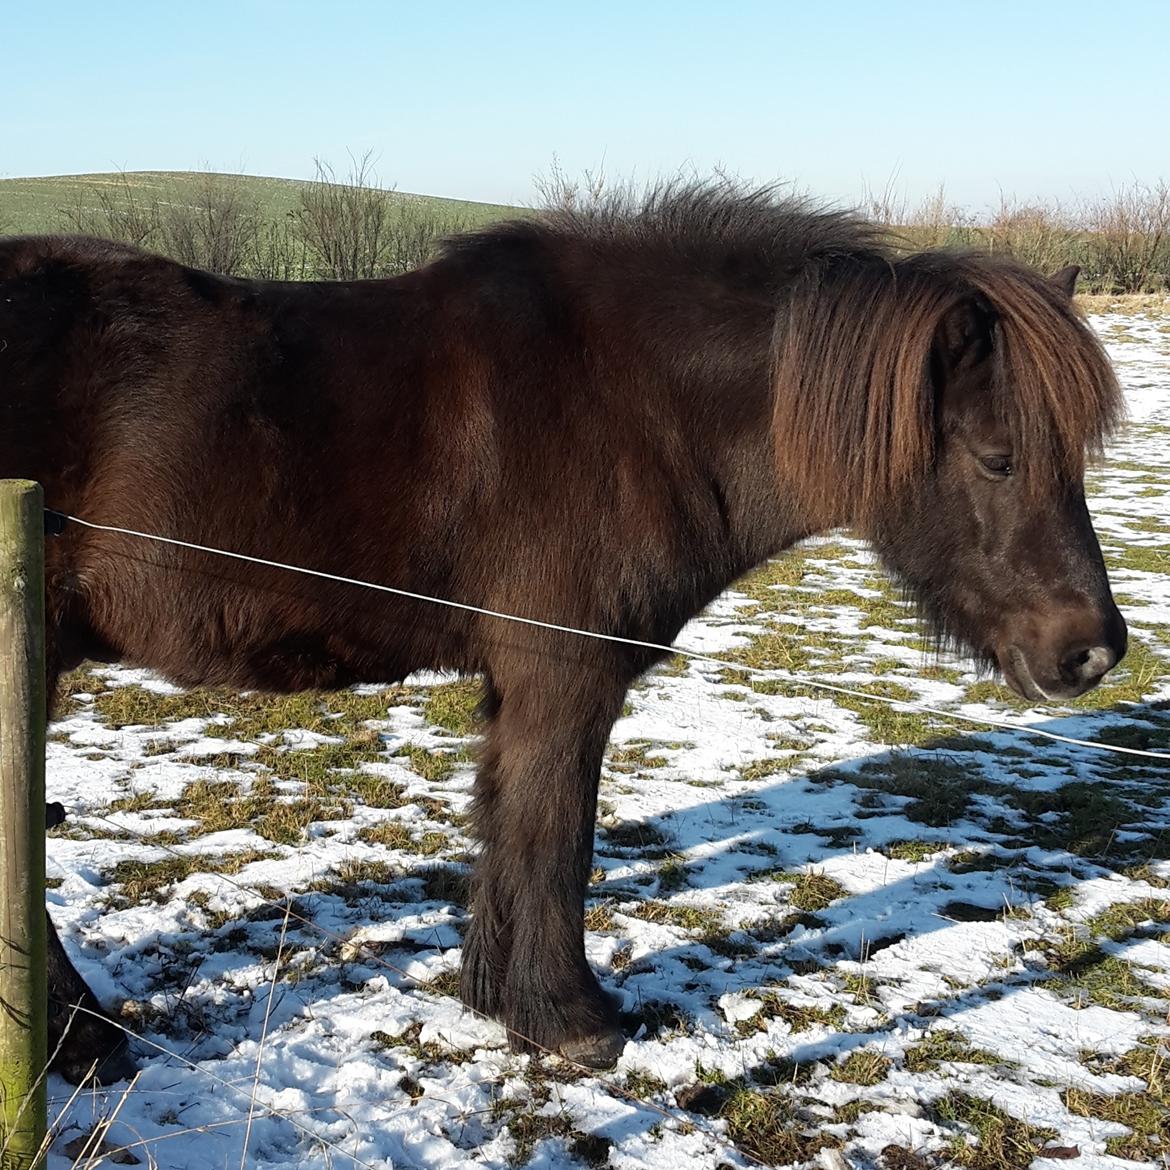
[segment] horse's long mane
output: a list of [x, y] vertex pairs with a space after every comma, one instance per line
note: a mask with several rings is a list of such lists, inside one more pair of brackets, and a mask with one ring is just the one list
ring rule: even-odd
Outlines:
[[809, 266], [795, 283], [778, 321], [775, 351], [774, 421], [780, 472], [805, 486], [811, 497], [832, 496], [857, 520], [873, 517], [931, 470], [939, 431], [930, 359], [944, 321], [964, 304], [978, 303], [991, 315], [994, 343], [993, 409], [1012, 437], [1015, 466], [1030, 488], [1083, 476], [1086, 454], [1096, 454], [1122, 415], [1122, 397], [1101, 345], [1067, 297], [1046, 278], [1018, 263], [977, 253], [927, 252], [899, 259], [862, 256]]
[[1122, 414], [1121, 394], [1101, 346], [1064, 293], [1041, 275], [1012, 260], [973, 252], [937, 251], [908, 255], [885, 230], [850, 212], [825, 208], [807, 199], [780, 195], [774, 188], [748, 189], [733, 182], [661, 184], [644, 194], [622, 189], [584, 207], [554, 209], [538, 219], [515, 221], [451, 242], [452, 251], [523, 238], [584, 244], [602, 262], [662, 282], [686, 273], [770, 299], [777, 311], [773, 355], [774, 431], [778, 471], [810, 500], [827, 499], [859, 521], [875, 515], [903, 490], [929, 474], [939, 433], [931, 366], [932, 349], [948, 314], [976, 301], [994, 323], [994, 406], [1013, 438], [1018, 470], [1033, 486], [1082, 475], [1086, 453], [1095, 454]]

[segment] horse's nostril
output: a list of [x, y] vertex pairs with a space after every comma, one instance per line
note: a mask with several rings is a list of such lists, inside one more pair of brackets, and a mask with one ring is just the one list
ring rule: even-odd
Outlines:
[[1066, 654], [1061, 661], [1060, 672], [1064, 681], [1070, 684], [1089, 684], [1097, 681], [1118, 661], [1118, 655], [1107, 646], [1092, 646], [1077, 649]]

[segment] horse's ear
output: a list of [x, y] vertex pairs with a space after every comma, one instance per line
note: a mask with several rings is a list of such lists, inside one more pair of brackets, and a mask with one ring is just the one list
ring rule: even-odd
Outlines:
[[991, 351], [994, 334], [994, 312], [980, 295], [964, 299], [952, 307], [942, 316], [935, 333], [933, 352], [933, 364], [936, 383], [946, 383], [950, 374], [966, 361], [978, 360]]
[[1081, 270], [1078, 265], [1070, 265], [1063, 268], [1048, 278], [1050, 282], [1070, 299], [1074, 296], [1076, 288], [1076, 282]]

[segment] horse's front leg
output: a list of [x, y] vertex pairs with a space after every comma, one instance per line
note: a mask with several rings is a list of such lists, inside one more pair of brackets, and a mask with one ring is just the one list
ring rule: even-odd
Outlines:
[[474, 818], [481, 845], [473, 907], [475, 916], [464, 946], [462, 994], [468, 1006], [504, 1021], [513, 1045], [522, 1050], [545, 1049], [596, 1067], [607, 1067], [616, 1061], [624, 1043], [613, 1002], [601, 989], [584, 956], [584, 901], [592, 860], [597, 789], [604, 748], [627, 686], [614, 670], [558, 667], [551, 671], [545, 668], [509, 682], [496, 673], [491, 716], [477, 785]]
[[[46, 957], [48, 1052], [52, 1068], [70, 1082], [79, 1084], [92, 1073], [101, 1081], [109, 1083], [132, 1076], [136, 1068], [128, 1053], [126, 1034], [105, 1012], [70, 960], [61, 943], [50, 914], [46, 911], [47, 942]], [[60, 671], [52, 641], [51, 625], [45, 690], [51, 702], [55, 699]], [[53, 828], [65, 821], [65, 807], [50, 801], [46, 806], [46, 828]]]
[[107, 1015], [66, 954], [50, 917], [47, 913], [48, 1050], [52, 1069], [72, 1083], [79, 1084], [92, 1074], [105, 1084], [131, 1077], [137, 1068], [127, 1051], [126, 1034]]

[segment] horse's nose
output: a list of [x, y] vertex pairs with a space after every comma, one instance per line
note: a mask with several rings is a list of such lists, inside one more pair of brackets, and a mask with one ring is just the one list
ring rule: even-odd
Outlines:
[[1116, 664], [1120, 656], [1117, 651], [1110, 647], [1102, 645], [1082, 646], [1067, 651], [1060, 660], [1059, 669], [1062, 680], [1071, 687], [1078, 687], [1082, 692], [1096, 685], [1107, 672]]

